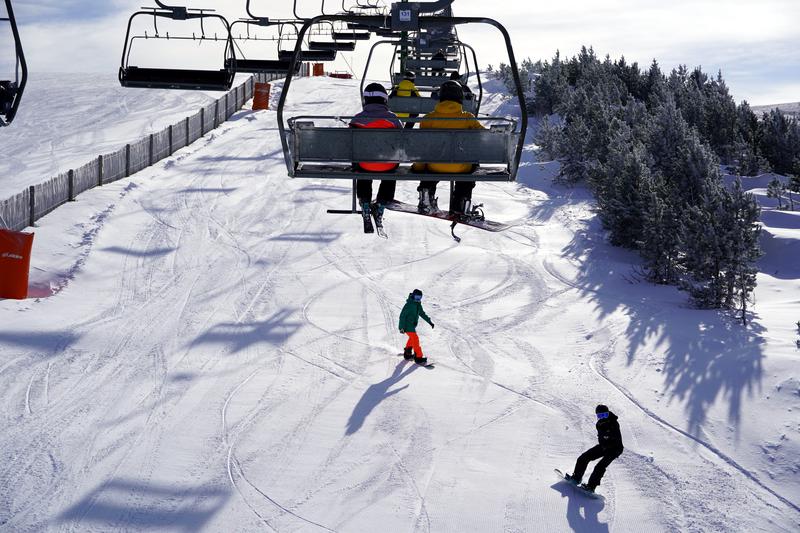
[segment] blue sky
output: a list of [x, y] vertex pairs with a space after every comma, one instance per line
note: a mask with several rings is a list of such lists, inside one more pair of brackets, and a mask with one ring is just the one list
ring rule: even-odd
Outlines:
[[[458, 15], [492, 17], [503, 23], [511, 34], [518, 58], [551, 58], [557, 48], [569, 57], [585, 45], [592, 45], [599, 55], [624, 56], [629, 62], [637, 61], [646, 66], [656, 57], [665, 72], [682, 63], [692, 66], [699, 65], [712, 74], [721, 69], [735, 98], [760, 105], [800, 100], [800, 48], [799, 43], [800, 0], [673, 0], [669, 2], [650, 0], [564, 0], [560, 2], [456, 0], [454, 7]], [[127, 18], [131, 12], [152, 2], [148, 0], [14, 0], [31, 71], [69, 71], [106, 72], [116, 75]], [[495, 31], [464, 29], [461, 37], [476, 48], [483, 64], [496, 64], [505, 59], [502, 43]], [[233, 18], [244, 14], [245, 0], [185, 0], [190, 7], [212, 7]], [[290, 15], [291, 0], [253, 0], [253, 10], [277, 17]], [[301, 0], [301, 15], [311, 15], [319, 8], [320, 0]], [[331, 12], [341, 5], [341, 0], [331, 0], [326, 4]]]

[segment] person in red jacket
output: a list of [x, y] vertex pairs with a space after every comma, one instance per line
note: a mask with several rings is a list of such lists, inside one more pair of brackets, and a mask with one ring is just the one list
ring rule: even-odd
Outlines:
[[[363, 95], [363, 110], [355, 115], [349, 124], [350, 127], [359, 128], [402, 128], [402, 124], [394, 113], [388, 109], [388, 94], [385, 88], [379, 83], [370, 83], [365, 87]], [[374, 204], [372, 202], [372, 179], [359, 179], [356, 186], [358, 199], [362, 207], [362, 212], [367, 219], [372, 211], [377, 221], [382, 219], [385, 205], [394, 199], [396, 180], [382, 180]], [[386, 162], [359, 162], [355, 164], [359, 170], [369, 172], [392, 172], [398, 167], [398, 163]]]
[[406, 302], [400, 314], [399, 323], [399, 331], [408, 335], [408, 340], [404, 349], [404, 354], [405, 359], [409, 359], [414, 358], [414, 362], [423, 365], [427, 364], [427, 359], [423, 353], [416, 330], [418, 323], [420, 317], [428, 323], [433, 330], [434, 325], [430, 318], [425, 312], [421, 305], [422, 295], [422, 291], [416, 288], [408, 297]]

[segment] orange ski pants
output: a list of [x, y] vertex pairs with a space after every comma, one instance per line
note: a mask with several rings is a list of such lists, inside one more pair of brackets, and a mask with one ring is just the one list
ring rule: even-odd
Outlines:
[[414, 352], [417, 357], [424, 357], [419, 340], [417, 333], [413, 332], [406, 332], [408, 339], [405, 348], [413, 348]]

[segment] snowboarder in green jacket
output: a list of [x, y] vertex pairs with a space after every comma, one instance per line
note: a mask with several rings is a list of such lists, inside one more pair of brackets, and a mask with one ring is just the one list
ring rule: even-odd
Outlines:
[[422, 351], [416, 329], [420, 317], [428, 323], [434, 329], [434, 324], [422, 308], [421, 301], [423, 293], [420, 289], [415, 289], [408, 297], [406, 302], [400, 314], [399, 323], [399, 331], [408, 335], [408, 340], [404, 349], [404, 358], [409, 359], [414, 358], [414, 362], [420, 364], [427, 364], [427, 360]]

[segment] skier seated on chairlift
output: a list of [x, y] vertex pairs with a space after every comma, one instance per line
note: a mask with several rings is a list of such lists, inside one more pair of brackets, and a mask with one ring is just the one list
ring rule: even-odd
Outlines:
[[[388, 97], [386, 89], [380, 83], [371, 83], [365, 87], [363, 95], [363, 110], [355, 115], [349, 124], [350, 127], [359, 128], [402, 128], [402, 124], [388, 107]], [[385, 205], [394, 199], [396, 184], [396, 180], [381, 180], [375, 203], [372, 203], [372, 179], [359, 179], [356, 186], [358, 199], [362, 208], [362, 215], [368, 220], [371, 212], [377, 221], [382, 219]], [[398, 168], [398, 163], [384, 162], [359, 162], [354, 164], [359, 171], [374, 172], [391, 172]]]
[[[420, 93], [414, 82], [416, 78], [415, 72], [410, 71], [405, 71], [403, 74], [403, 79], [397, 86], [392, 89], [391, 96], [394, 97], [420, 97]], [[419, 114], [397, 113], [397, 116], [401, 118], [417, 118]], [[413, 129], [415, 122], [411, 121], [405, 123], [404, 127], [407, 129]]]
[[[600, 483], [608, 466], [621, 455], [624, 449], [617, 415], [609, 411], [607, 405], [597, 405], [595, 410], [597, 419], [596, 427], [599, 444], [589, 449], [579, 456], [572, 474], [566, 474], [564, 479], [592, 493]], [[587, 483], [580, 484], [589, 462], [599, 459]]]
[[[432, 113], [425, 114], [420, 123], [420, 129], [485, 129], [483, 125], [475, 119], [474, 115], [463, 110], [462, 106], [464, 97], [464, 93], [460, 83], [450, 80], [441, 85], [439, 92], [439, 102]], [[475, 186], [475, 181], [457, 181], [450, 202], [450, 212], [459, 215], [469, 215], [472, 211], [472, 191]], [[468, 163], [425, 163], [417, 162], [412, 167], [413, 172], [421, 172], [453, 174], [468, 174], [476, 171], [477, 165]], [[417, 189], [419, 193], [418, 211], [426, 214], [438, 211], [437, 197], [435, 197], [438, 181], [421, 181]], [[461, 120], [425, 120], [430, 118], [453, 118]]]
[[[446, 55], [443, 49], [440, 49], [430, 58], [434, 61], [442, 61], [442, 62], [446, 61]], [[436, 67], [431, 70], [433, 75], [438, 76], [444, 76], [445, 72], [443, 67]]]
[[[458, 83], [461, 85], [464, 95], [464, 100], [473, 100], [475, 97], [473, 92], [469, 86], [462, 79], [462, 75], [457, 71], [451, 73], [449, 79]], [[438, 88], [431, 93], [432, 98], [438, 99], [439, 95], [439, 90]]]

